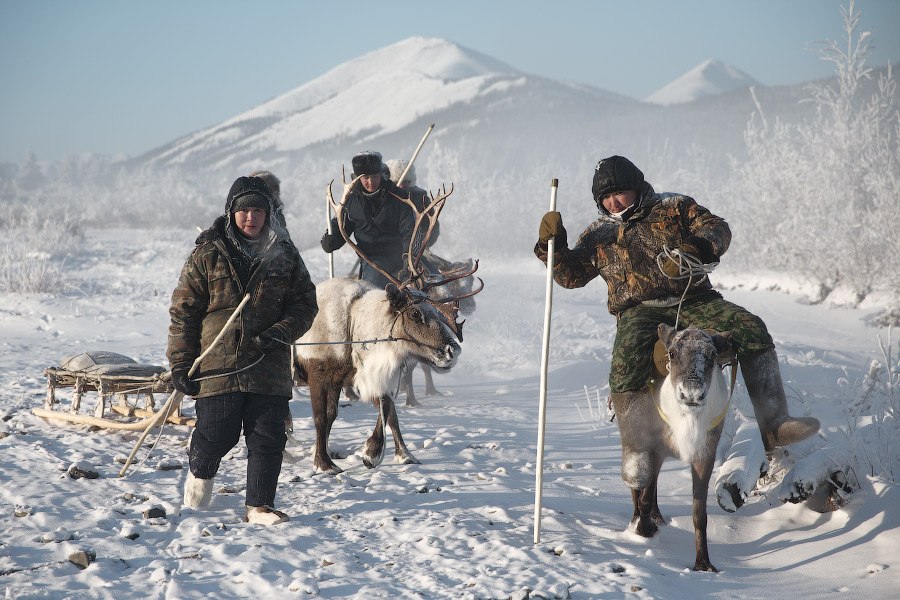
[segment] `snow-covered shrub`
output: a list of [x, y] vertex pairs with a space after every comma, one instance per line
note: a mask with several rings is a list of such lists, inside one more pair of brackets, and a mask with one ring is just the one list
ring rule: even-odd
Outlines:
[[[842, 405], [847, 424], [838, 428], [848, 443], [848, 464], [854, 465], [859, 472], [870, 476], [883, 478], [891, 482], [895, 481], [900, 455], [900, 388], [900, 357], [894, 356], [891, 347], [891, 330], [889, 327], [887, 343], [879, 339], [881, 360], [872, 360], [861, 382], [848, 391], [848, 397]], [[849, 382], [841, 381], [845, 388], [850, 388]]]
[[845, 46], [828, 41], [820, 55], [835, 65], [835, 79], [811, 85], [809, 101], [816, 107], [815, 118], [797, 124], [767, 121], [761, 105], [744, 132], [748, 159], [734, 165], [733, 192], [740, 200], [735, 208], [739, 218], [730, 220], [737, 234], [736, 245], [744, 245], [737, 253], [745, 265], [791, 271], [811, 276], [822, 282], [828, 290], [841, 286], [851, 289], [858, 302], [876, 288], [900, 291], [900, 272], [895, 268], [900, 249], [896, 195], [900, 178], [900, 116], [895, 99], [896, 83], [890, 68], [874, 82], [866, 61], [869, 51], [870, 33], [857, 31], [859, 15], [851, 1], [849, 9], [843, 9]]
[[64, 211], [59, 213], [47, 213], [29, 205], [19, 205], [8, 208], [0, 221], [0, 233], [4, 242], [0, 247], [0, 291], [7, 292], [42, 293], [54, 293], [63, 289], [65, 279], [64, 270], [66, 257], [79, 246], [83, 238], [80, 220]]

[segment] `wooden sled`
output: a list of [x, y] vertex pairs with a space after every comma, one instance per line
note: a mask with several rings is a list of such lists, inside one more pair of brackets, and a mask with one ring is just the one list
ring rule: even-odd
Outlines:
[[[44, 372], [48, 379], [48, 389], [43, 408], [33, 408], [33, 414], [44, 418], [111, 429], [142, 431], [161, 416], [162, 408], [156, 410], [154, 393], [171, 394], [173, 390], [169, 372], [161, 366], [140, 364], [125, 355], [104, 351], [92, 351], [63, 359], [60, 367], [48, 367]], [[167, 422], [179, 425], [195, 426], [195, 419], [181, 416], [180, 401], [170, 408]], [[97, 402], [90, 414], [80, 413], [83, 394], [91, 391], [97, 392]], [[72, 388], [72, 401], [66, 410], [62, 408], [56, 397], [56, 388]], [[138, 400], [143, 397], [143, 406], [138, 406]]]

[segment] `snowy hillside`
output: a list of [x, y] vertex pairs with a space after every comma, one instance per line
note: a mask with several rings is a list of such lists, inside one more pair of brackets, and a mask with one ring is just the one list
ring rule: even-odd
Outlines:
[[645, 98], [646, 102], [663, 105], [667, 105], [690, 102], [706, 96], [715, 95], [754, 85], [759, 85], [755, 79], [740, 70], [716, 60], [708, 59], [659, 89]]
[[[687, 466], [670, 459], [663, 467], [658, 503], [669, 522], [654, 539], [642, 539], [628, 529], [632, 499], [620, 476], [619, 434], [605, 407], [606, 381], [615, 322], [605, 309], [605, 286], [599, 280], [580, 290], [555, 289], [548, 398], [541, 543], [532, 545], [540, 345], [545, 269], [533, 256], [510, 262], [485, 255], [480, 272], [487, 284], [468, 323], [459, 365], [435, 381], [446, 396], [420, 397], [421, 407], [398, 407], [403, 436], [421, 465], [394, 465], [388, 456], [377, 470], [364, 469], [356, 455], [376, 417], [372, 406], [344, 402], [332, 434], [333, 447], [350, 455], [338, 463], [349, 471], [337, 477], [312, 475], [313, 423], [306, 389], [296, 389], [292, 403], [296, 462], [283, 466], [276, 503], [292, 520], [270, 528], [242, 523], [246, 457], [243, 441], [223, 460], [210, 509], [197, 512], [181, 506], [189, 428], [168, 425], [146, 463], [120, 479], [121, 461], [135, 445], [137, 434], [53, 423], [31, 414], [47, 396], [43, 368], [58, 365], [63, 357], [88, 350], [111, 350], [145, 363], [165, 365], [169, 296], [196, 232], [174, 228], [166, 231], [90, 230], [82, 247], [72, 250], [65, 294], [0, 294], [3, 369], [0, 378], [0, 592], [5, 598], [90, 599], [298, 598], [547, 599], [638, 598], [664, 600], [692, 598], [860, 598], [888, 600], [900, 589], [898, 489], [884, 475], [868, 478], [865, 460], [885, 460], [884, 467], [900, 472], [897, 431], [889, 417], [879, 431], [895, 450], [866, 445], [880, 413], [868, 412], [857, 421], [848, 421], [847, 405], [877, 400], [877, 386], [860, 395], [869, 359], [880, 358], [875, 332], [864, 324], [865, 311], [803, 305], [740, 274], [740, 289], [722, 289], [726, 297], [762, 315], [776, 339], [792, 412], [820, 417], [823, 437], [810, 441], [817, 466], [844, 459], [848, 450], [858, 451], [860, 488], [843, 509], [822, 514], [804, 504], [782, 504], [776, 489], [753, 496], [735, 513], [720, 510], [712, 485], [708, 496], [710, 557], [721, 573], [692, 573], [691, 475]], [[301, 247], [314, 281], [327, 277], [325, 254]], [[750, 416], [747, 393], [739, 383], [733, 406]], [[71, 466], [95, 472], [98, 478], [72, 478]], [[97, 394], [86, 392], [81, 413], [93, 410]], [[57, 392], [64, 411], [72, 397], [70, 388]], [[336, 258], [341, 270], [352, 261], [346, 248]], [[79, 558], [94, 557], [83, 571], [69, 560]], [[155, 432], [137, 454], [146, 458]], [[726, 432], [734, 432], [736, 413], [729, 417]]]
[[[492, 58], [442, 39], [413, 37], [354, 59], [295, 89], [212, 128], [185, 137], [145, 157], [151, 165], [174, 165], [215, 161], [221, 165], [235, 162], [240, 157], [297, 152], [322, 144], [355, 139], [363, 141], [391, 134], [423, 118], [448, 121], [439, 117], [450, 109], [474, 102], [478, 103], [499, 95], [515, 95], [527, 85], [529, 77], [515, 69]], [[596, 99], [596, 93], [586, 95]]]

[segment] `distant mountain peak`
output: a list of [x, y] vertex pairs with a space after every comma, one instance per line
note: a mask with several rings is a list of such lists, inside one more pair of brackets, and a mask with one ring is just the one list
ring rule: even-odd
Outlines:
[[757, 81], [749, 75], [738, 69], [714, 59], [707, 59], [682, 75], [645, 98], [645, 102], [666, 105], [690, 102], [702, 97], [718, 94], [753, 85], [758, 85]]

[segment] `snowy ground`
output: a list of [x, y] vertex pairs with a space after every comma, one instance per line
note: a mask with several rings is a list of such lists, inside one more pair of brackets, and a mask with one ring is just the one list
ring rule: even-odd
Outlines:
[[[200, 512], [180, 508], [181, 488], [187, 469], [157, 470], [159, 464], [186, 464], [187, 428], [167, 426], [157, 449], [144, 466], [119, 479], [117, 458], [130, 452], [138, 435], [50, 423], [30, 413], [43, 402], [46, 386], [42, 371], [65, 356], [95, 349], [116, 351], [147, 363], [164, 365], [168, 300], [194, 233], [187, 232], [92, 231], [84, 251], [66, 264], [79, 270], [63, 297], [0, 296], [0, 437], [0, 573], [0, 587], [8, 598], [194, 598], [216, 597], [431, 598], [527, 598], [611, 598], [894, 598], [900, 586], [900, 495], [896, 485], [860, 474], [862, 488], [843, 510], [824, 514], [759, 495], [734, 514], [720, 510], [710, 490], [710, 556], [721, 573], [694, 573], [689, 470], [678, 462], [667, 461], [661, 481], [659, 505], [671, 522], [649, 541], [628, 531], [631, 497], [619, 476], [619, 440], [616, 426], [607, 422], [605, 386], [614, 322], [606, 312], [602, 280], [580, 290], [555, 289], [541, 544], [532, 545], [538, 390], [544, 270], [535, 258], [496, 263], [482, 257], [480, 273], [487, 283], [476, 312], [467, 322], [460, 365], [436, 383], [447, 395], [422, 399], [421, 408], [399, 408], [404, 437], [422, 465], [385, 464], [370, 472], [355, 457], [376, 418], [373, 408], [358, 403], [343, 407], [332, 436], [333, 448], [349, 452], [341, 477], [313, 476], [309, 451], [314, 431], [305, 390], [296, 391], [292, 405], [299, 460], [283, 468], [277, 504], [293, 517], [289, 523], [269, 528], [242, 524], [245, 453], [241, 443], [222, 464], [211, 509]], [[793, 413], [819, 416], [825, 432], [813, 445], [824, 456], [837, 456], [850, 445], [837, 429], [845, 423], [841, 408], [872, 358], [878, 358], [877, 331], [864, 326], [865, 311], [806, 305], [783, 293], [738, 287], [725, 275], [725, 296], [764, 317], [777, 342]], [[316, 281], [326, 276], [324, 254], [311, 248], [303, 252]], [[66, 559], [79, 548], [94, 551], [97, 560], [81, 571]], [[71, 479], [65, 471], [74, 463], [96, 469], [99, 479]], [[750, 415], [745, 391], [737, 389], [735, 406]], [[166, 517], [144, 518], [144, 510], [163, 508]], [[898, 474], [896, 453], [889, 458]]]

